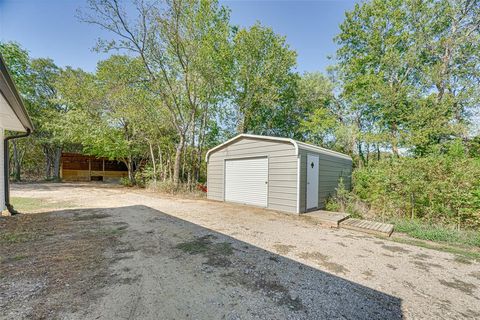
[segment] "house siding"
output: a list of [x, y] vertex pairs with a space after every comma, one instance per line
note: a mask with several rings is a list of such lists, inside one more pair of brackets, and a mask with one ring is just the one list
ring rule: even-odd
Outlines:
[[4, 149], [4, 129], [0, 127], [0, 180], [0, 213], [6, 209], [5, 202], [4, 178]]
[[207, 197], [212, 200], [224, 201], [224, 188], [225, 160], [267, 156], [268, 158], [268, 208], [288, 212], [297, 212], [297, 158], [294, 145], [288, 142], [266, 140], [244, 137], [231, 143], [218, 150], [216, 150], [209, 155], [207, 167], [207, 186], [208, 190]]

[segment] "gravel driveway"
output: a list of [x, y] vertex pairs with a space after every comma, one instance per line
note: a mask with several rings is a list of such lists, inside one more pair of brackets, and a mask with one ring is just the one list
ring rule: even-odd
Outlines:
[[[20, 284], [35, 282], [36, 276], [19, 273], [9, 278], [8, 270], [17, 270], [12, 259], [7, 260], [0, 287], [0, 307], [9, 312], [0, 313], [1, 318], [36, 318], [29, 310], [48, 305], [59, 298], [62, 306], [54, 313], [37, 317], [75, 319], [338, 319], [465, 319], [480, 318], [480, 263], [463, 259], [449, 253], [398, 243], [351, 231], [323, 228], [304, 218], [261, 209], [202, 200], [182, 199], [135, 190], [98, 184], [30, 184], [13, 186], [13, 196], [40, 198], [48, 202], [70, 203], [72, 207], [47, 214], [51, 219], [65, 219], [65, 227], [51, 236], [76, 241], [85, 236], [85, 232], [104, 236], [109, 229], [108, 242], [97, 237], [94, 248], [108, 261], [93, 255], [82, 263], [96, 268], [76, 267], [80, 275], [52, 288], [47, 277], [38, 288], [34, 287], [28, 299], [14, 298]], [[0, 254], [9, 255], [0, 248]]]

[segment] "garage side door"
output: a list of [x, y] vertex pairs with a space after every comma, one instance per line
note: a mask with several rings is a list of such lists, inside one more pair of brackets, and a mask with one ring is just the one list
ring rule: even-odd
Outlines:
[[264, 207], [267, 207], [268, 181], [268, 158], [263, 158], [246, 159], [230, 160], [226, 160], [225, 165], [225, 200], [228, 201]]

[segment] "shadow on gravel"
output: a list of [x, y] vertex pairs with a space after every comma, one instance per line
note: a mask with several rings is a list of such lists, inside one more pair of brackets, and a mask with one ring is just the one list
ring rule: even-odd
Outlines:
[[[236, 239], [145, 206], [131, 206], [118, 208], [98, 209], [66, 210], [48, 214], [49, 235], [45, 237], [35, 237], [37, 252], [32, 252], [22, 263], [10, 262], [2, 281], [9, 280], [8, 272], [20, 268], [25, 268], [42, 254], [42, 242], [47, 241], [51, 249], [62, 250], [63, 246], [74, 247], [76, 242], [65, 242], [65, 239], [79, 239], [84, 243], [88, 234], [93, 234], [96, 251], [100, 249], [105, 253], [114, 251], [117, 256], [100, 259], [98, 253], [82, 262], [89, 267], [83, 268], [75, 258], [77, 274], [64, 280], [70, 287], [52, 285], [53, 278], [42, 275], [42, 288], [35, 293], [37, 303], [42, 304], [54, 298], [66, 308], [61, 313], [75, 313], [81, 308], [82, 318], [93, 318], [111, 313], [109, 318], [131, 315], [131, 297], [119, 302], [119, 295], [109, 295], [111, 288], [129, 293], [141, 281], [142, 286], [150, 286], [143, 294], [145, 300], [150, 301], [147, 295], [153, 295], [166, 304], [146, 305], [138, 309], [141, 314], [134, 314], [134, 318], [145, 319], [162, 314], [165, 319], [171, 318], [168, 308], [187, 312], [196, 318], [208, 318], [202, 310], [210, 310], [216, 317], [230, 319], [235, 312], [238, 319], [260, 318], [265, 319], [402, 319], [401, 299], [330, 274]], [[118, 276], [112, 269], [134, 271], [140, 266], [149, 270], [149, 274], [137, 274], [133, 281], [117, 282], [113, 278]], [[12, 280], [17, 283], [30, 282], [37, 273], [32, 271], [27, 278], [22, 279], [23, 272], [18, 272]], [[2, 305], [10, 309], [23, 308], [25, 301], [3, 301]], [[76, 303], [75, 310], [68, 310], [69, 300], [61, 301], [63, 297], [71, 297]], [[64, 225], [57, 233], [54, 228], [57, 218]], [[51, 270], [57, 267], [53, 259], [50, 266], [44, 265], [42, 270]], [[115, 248], [105, 246], [112, 237], [118, 238], [119, 243], [110, 242]], [[127, 229], [116, 232], [119, 223], [129, 224]], [[214, 294], [207, 296], [200, 295], [206, 287]], [[1, 299], [18, 299], [14, 296], [0, 295]], [[129, 245], [128, 250], [120, 250], [121, 243]], [[11, 247], [8, 251], [12, 257], [17, 248]], [[174, 292], [165, 293], [163, 288], [173, 288]], [[79, 303], [83, 296], [90, 301]], [[185, 315], [176, 314], [176, 318], [185, 318]], [[70, 268], [63, 265], [66, 275]], [[87, 305], [95, 308], [91, 314]], [[103, 287], [95, 284], [94, 277]], [[166, 293], [170, 300], [163, 300]], [[146, 279], [152, 273], [157, 276]], [[95, 277], [87, 276], [94, 271]], [[100, 290], [102, 294], [92, 294]], [[55, 238], [59, 243], [53, 244]], [[89, 232], [85, 233], [86, 225]], [[67, 294], [69, 290], [76, 290]]]

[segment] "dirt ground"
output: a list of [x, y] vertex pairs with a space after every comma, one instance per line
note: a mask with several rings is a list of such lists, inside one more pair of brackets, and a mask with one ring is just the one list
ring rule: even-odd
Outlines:
[[323, 228], [302, 217], [260, 209], [205, 200], [183, 199], [101, 184], [25, 184], [13, 186], [13, 196], [37, 198], [47, 203], [65, 204], [66, 208], [50, 209], [45, 212], [0, 219], [0, 319], [320, 319], [480, 319], [480, 263], [449, 253], [395, 242], [352, 231]]

